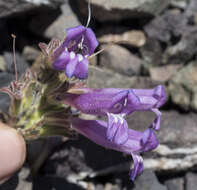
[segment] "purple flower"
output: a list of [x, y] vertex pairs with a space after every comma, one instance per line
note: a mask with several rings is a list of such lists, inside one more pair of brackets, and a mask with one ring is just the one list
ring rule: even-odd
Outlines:
[[136, 176], [142, 172], [143, 170], [143, 160], [141, 156], [140, 157], [140, 153], [150, 151], [154, 149], [158, 146], [158, 142], [153, 130], [152, 129], [148, 129], [143, 132], [139, 132], [134, 130], [128, 129], [128, 140], [123, 144], [119, 145], [113, 142], [108, 140], [105, 135], [108, 129], [107, 123], [103, 121], [95, 120], [84, 120], [75, 118], [72, 122], [72, 127], [78, 132], [91, 140], [99, 145], [103, 146], [107, 148], [122, 152], [131, 155], [134, 161], [134, 167], [131, 171], [130, 176], [131, 180], [134, 180]]
[[[157, 116], [150, 127], [158, 131], [160, 127], [161, 113], [158, 108], [164, 104], [165, 100], [165, 94], [163, 86], [160, 85], [153, 89], [114, 89], [110, 88], [106, 89], [90, 89], [86, 88], [70, 90], [71, 93], [67, 93], [59, 95], [58, 99], [63, 102], [72, 106], [84, 113], [102, 116], [108, 116], [108, 125], [106, 133], [107, 139], [117, 144], [123, 144], [127, 141], [129, 137], [128, 126], [126, 120], [123, 118], [135, 111], [153, 111]], [[78, 91], [76, 90], [80, 91], [80, 94], [74, 92]]]
[[98, 42], [93, 31], [89, 28], [87, 28], [83, 26], [78, 26], [76, 27], [67, 29], [66, 31], [67, 35], [65, 40], [62, 44], [55, 52], [53, 57], [54, 59], [53, 65], [54, 69], [59, 70], [65, 70], [65, 73], [68, 78], [75, 77], [80, 79], [84, 79], [87, 78], [88, 74], [88, 56], [93, 55], [94, 51], [98, 45]]

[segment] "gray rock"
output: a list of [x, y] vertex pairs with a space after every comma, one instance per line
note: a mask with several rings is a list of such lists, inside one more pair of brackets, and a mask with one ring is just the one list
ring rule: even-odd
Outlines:
[[23, 167], [21, 170], [14, 175], [7, 181], [0, 185], [0, 189], [5, 190], [24, 190], [22, 189], [28, 190], [32, 190], [33, 187], [32, 180], [28, 179], [28, 178], [30, 174], [30, 169], [27, 167]]
[[[63, 39], [66, 33], [66, 28], [68, 28], [80, 25], [80, 23], [76, 16], [73, 12], [69, 4], [65, 4], [61, 6], [61, 8], [62, 14], [51, 24], [47, 27], [45, 33], [44, 31], [44, 35], [48, 38], [50, 38], [57, 37], [59, 39]], [[40, 19], [39, 22], [41, 22]], [[44, 20], [43, 21], [44, 23]]]
[[152, 38], [148, 38], [144, 46], [140, 48], [140, 52], [144, 61], [146, 65], [144, 66], [157, 65], [161, 64], [162, 56], [163, 53], [162, 48], [160, 44], [157, 40]]
[[158, 180], [156, 176], [153, 172], [149, 171], [144, 171], [142, 175], [138, 177], [136, 181], [134, 182], [135, 184], [135, 188], [132, 190], [143, 190], [141, 189], [146, 190], [167, 190], [167, 188], [163, 185], [161, 185], [158, 181]]
[[171, 39], [171, 35], [173, 35], [176, 37], [180, 36], [183, 32], [184, 32], [187, 21], [187, 20], [183, 14], [180, 13], [182, 12], [176, 11], [169, 11], [167, 12], [161, 16], [159, 16], [152, 20], [149, 24], [145, 26], [145, 30], [148, 36], [154, 39], [160, 40], [160, 41], [168, 43]]
[[189, 190], [195, 190], [197, 186], [197, 174], [191, 173], [187, 173], [185, 177], [185, 186], [186, 188], [184, 189]]
[[64, 1], [62, 0], [22, 0], [24, 1], [18, 0], [8, 0], [10, 1], [5, 0], [1, 0], [0, 3], [0, 18], [3, 17], [12, 15], [17, 13], [26, 12], [30, 10], [34, 9], [41, 6], [47, 6], [51, 7], [56, 8]]
[[158, 81], [163, 83], [166, 82], [171, 79], [172, 76], [178, 72], [178, 70], [183, 66], [180, 64], [176, 64], [178, 65], [171, 64], [173, 65], [166, 65], [158, 67], [149, 67], [149, 72], [152, 80]]
[[163, 110], [162, 114], [162, 118], [161, 129], [158, 134], [158, 138], [160, 142], [160, 143], [167, 144], [168, 144], [175, 147], [176, 146], [181, 147], [190, 146], [196, 143], [197, 143], [197, 138], [195, 134], [196, 134], [197, 130], [197, 119], [196, 114], [190, 113], [192, 114], [181, 114], [175, 111], [165, 112]]
[[152, 88], [159, 84], [147, 77], [127, 77], [119, 74], [107, 69], [99, 69], [101, 68], [91, 66], [89, 69], [88, 86], [91, 88]]
[[171, 0], [171, 5], [177, 8], [181, 8], [184, 9], [186, 8], [188, 4], [188, 0]]
[[[151, 15], [157, 15], [163, 11], [169, 4], [171, 0], [164, 0], [166, 1], [160, 0], [135, 0], [129, 1], [131, 0], [127, 0], [121, 1], [123, 0], [102, 0], [98, 1], [96, 0], [92, 0], [92, 8], [94, 17], [100, 21], [119, 21], [123, 19], [125, 19], [144, 16]], [[87, 0], [77, 0], [74, 2], [77, 2], [79, 9], [82, 13], [82, 14], [87, 15], [88, 11], [87, 10]]]
[[182, 178], [173, 178], [175, 179], [170, 179], [165, 182], [165, 186], [166, 185], [168, 190], [184, 190], [184, 179]]
[[30, 46], [25, 46], [23, 50], [22, 54], [25, 60], [31, 62], [35, 61], [38, 56], [39, 56], [41, 52], [35, 48]]
[[0, 69], [1, 73], [3, 71], [5, 71], [5, 66], [6, 64], [4, 59], [3, 56], [0, 56]]
[[192, 62], [187, 65], [188, 66], [183, 67], [180, 71], [176, 73], [172, 79], [170, 80], [168, 88], [173, 103], [179, 106], [184, 110], [188, 110], [187, 111], [190, 109], [197, 110], [197, 89], [196, 85], [197, 79], [197, 62]]
[[31, 180], [27, 180], [30, 174], [30, 169], [27, 167], [23, 167], [18, 174], [19, 182], [16, 188], [16, 190], [21, 190], [23, 189], [28, 190], [32, 190], [33, 186], [32, 182]]
[[[162, 114], [161, 127], [157, 135], [158, 139], [161, 144], [166, 144], [175, 147], [182, 147], [189, 146], [195, 144], [197, 144], [197, 135], [193, 135], [197, 133], [197, 119], [196, 114], [192, 113], [188, 114], [181, 114], [176, 111], [162, 111], [161, 109]], [[133, 129], [142, 131], [146, 129], [151, 125], [155, 118], [155, 114], [151, 112], [136, 112], [131, 114], [131, 115], [127, 117], [128, 126]]]
[[183, 34], [181, 39], [176, 45], [168, 47], [164, 53], [162, 63], [167, 64], [176, 64], [185, 63], [190, 60], [192, 59], [192, 58], [196, 53], [197, 49], [196, 45], [197, 41], [197, 36], [195, 35], [197, 31], [197, 27], [186, 27], [187, 29]]
[[135, 79], [123, 76], [110, 70], [97, 68], [97, 67], [90, 66], [89, 69], [88, 86], [92, 88], [116, 88], [120, 87], [129, 88], [135, 83]]
[[[100, 43], [112, 43], [121, 44], [125, 44], [129, 46], [136, 47], [142, 47], [146, 42], [146, 37], [143, 31], [139, 30], [131, 30], [124, 32], [123, 32], [120, 34], [115, 34], [114, 31], [114, 27], [113, 27], [110, 32], [107, 32], [111, 34], [108, 34], [104, 35], [101, 33], [102, 31], [100, 31], [101, 34], [102, 36], [98, 39]], [[106, 32], [106, 30], [103, 31], [104, 32]]]
[[127, 49], [117, 45], [103, 45], [100, 48], [105, 50], [100, 54], [99, 58], [99, 65], [101, 65], [103, 67], [111, 69], [121, 74], [129, 76], [138, 75], [140, 74], [141, 64], [142, 66], [142, 60], [136, 56], [130, 53]]
[[191, 18], [196, 14], [197, 10], [197, 1], [195, 0], [190, 0], [189, 3], [189, 4], [185, 12], [185, 14], [189, 19], [193, 19]]

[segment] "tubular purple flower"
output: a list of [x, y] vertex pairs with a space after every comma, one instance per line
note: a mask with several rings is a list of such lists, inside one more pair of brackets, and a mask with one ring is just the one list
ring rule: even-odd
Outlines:
[[102, 116], [108, 116], [108, 125], [106, 133], [108, 140], [112, 141], [117, 144], [123, 144], [129, 139], [128, 126], [126, 121], [124, 118], [125, 116], [130, 114], [135, 111], [152, 111], [157, 115], [151, 126], [154, 130], [159, 130], [160, 126], [161, 112], [157, 109], [164, 104], [165, 100], [165, 94], [163, 86], [160, 85], [153, 89], [114, 89], [110, 88], [106, 89], [91, 89], [85, 88], [79, 90], [82, 92], [81, 94], [67, 93], [58, 96], [57, 98], [64, 103], [74, 107], [84, 113]]
[[107, 123], [103, 121], [97, 120], [83, 120], [78, 118], [74, 118], [72, 122], [72, 128], [73, 128], [79, 133], [91, 140], [97, 144], [107, 148], [122, 152], [128, 154], [132, 156], [134, 162], [134, 166], [130, 173], [130, 177], [133, 181], [139, 173], [140, 174], [143, 170], [143, 160], [141, 156], [140, 157], [140, 153], [150, 151], [154, 149], [158, 146], [158, 142], [153, 130], [152, 129], [148, 129], [143, 132], [139, 132], [131, 129], [128, 129], [128, 140], [123, 144], [119, 145], [113, 142], [108, 140], [105, 135], [108, 129]]
[[65, 40], [59, 48], [55, 51], [53, 56], [54, 60], [53, 64], [53, 68], [57, 70], [65, 70], [65, 73], [68, 78], [75, 76], [76, 78], [83, 79], [87, 78], [88, 74], [88, 56], [93, 55], [94, 51], [98, 45], [98, 42], [93, 31], [89, 28], [87, 28], [83, 26], [78, 26], [76, 27], [70, 28], [66, 30], [67, 36]]

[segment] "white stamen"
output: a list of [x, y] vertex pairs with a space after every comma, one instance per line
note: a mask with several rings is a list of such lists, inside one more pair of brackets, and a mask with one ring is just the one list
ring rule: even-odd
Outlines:
[[80, 63], [83, 59], [83, 56], [80, 54], [78, 54], [78, 60]]
[[75, 54], [72, 50], [70, 53], [70, 58], [73, 59], [75, 58]]
[[66, 46], [65, 51], [68, 51], [68, 48]]

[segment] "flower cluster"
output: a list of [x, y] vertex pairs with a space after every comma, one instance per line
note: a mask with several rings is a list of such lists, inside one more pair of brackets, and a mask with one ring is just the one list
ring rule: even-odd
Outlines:
[[84, 79], [88, 77], [88, 56], [93, 55], [94, 51], [98, 45], [98, 42], [93, 31], [89, 28], [87, 28], [83, 26], [78, 26], [76, 27], [67, 29], [67, 36], [65, 40], [60, 47], [56, 50], [55, 54], [60, 54], [53, 64], [54, 69], [59, 70], [64, 70], [67, 77], [70, 78], [74, 76], [75, 77], [80, 79]]
[[[158, 146], [158, 142], [154, 132], [154, 130], [160, 130], [161, 113], [159, 109], [165, 102], [165, 92], [163, 86], [159, 85], [152, 89], [119, 89], [109, 88], [105, 89], [75, 88], [71, 88], [66, 92], [57, 94], [56, 100], [76, 108], [83, 113], [107, 117], [107, 122], [96, 120], [83, 120], [75, 117], [72, 121], [72, 127], [78, 132], [98, 144], [105, 147], [129, 154], [132, 156], [134, 163], [134, 167], [131, 172], [130, 179], [134, 180], [136, 176], [142, 172], [143, 168], [143, 160], [140, 153], [152, 150]], [[67, 29], [67, 37], [64, 42], [60, 45], [54, 53], [55, 58], [53, 64], [54, 69], [59, 70], [64, 70], [66, 75], [68, 78], [75, 77], [79, 79], [84, 79], [88, 77], [88, 56], [92, 55], [98, 43], [94, 34], [90, 28], [86, 28], [82, 26]], [[156, 117], [148, 129], [143, 132], [136, 131], [129, 128], [125, 117], [137, 111], [151, 111], [155, 113]]]

